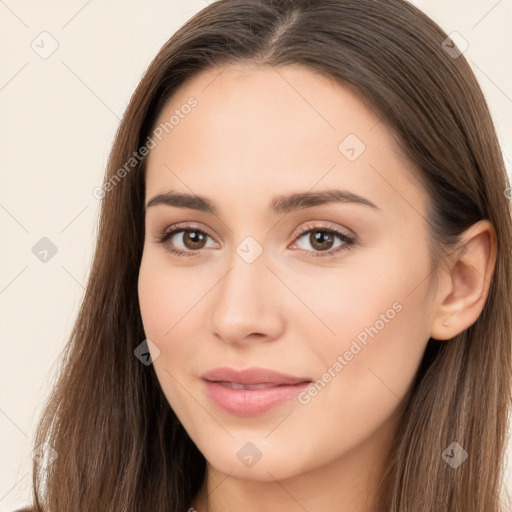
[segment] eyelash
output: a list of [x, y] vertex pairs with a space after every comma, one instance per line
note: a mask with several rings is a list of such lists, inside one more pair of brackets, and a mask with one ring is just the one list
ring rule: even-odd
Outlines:
[[[327, 251], [306, 251], [306, 257], [313, 258], [332, 257], [344, 251], [349, 250], [356, 244], [357, 240], [343, 232], [331, 226], [314, 226], [308, 225], [299, 229], [295, 236], [294, 241], [308, 233], [316, 231], [326, 233], [337, 236], [344, 244], [333, 250]], [[177, 225], [170, 230], [164, 230], [161, 234], [156, 236], [156, 243], [164, 245], [165, 249], [171, 253], [180, 257], [189, 257], [194, 256], [198, 251], [183, 251], [166, 245], [166, 242], [174, 235], [180, 232], [185, 232], [189, 231], [198, 232], [209, 237], [208, 233], [203, 230], [190, 225], [183, 226]]]

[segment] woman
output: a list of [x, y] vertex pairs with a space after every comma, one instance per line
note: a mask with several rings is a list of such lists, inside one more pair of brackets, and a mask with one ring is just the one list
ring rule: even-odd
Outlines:
[[65, 354], [61, 376], [38, 426], [36, 445], [42, 454], [34, 466], [35, 511], [196, 511], [271, 510], [474, 512], [504, 510], [500, 491], [510, 398], [511, 282], [512, 221], [506, 192], [510, 186], [488, 107], [470, 67], [444, 32], [418, 9], [401, 0], [218, 0], [199, 12], [164, 45], [137, 87], [119, 128], [102, 188], [95, 192], [102, 200], [100, 230], [87, 292]]

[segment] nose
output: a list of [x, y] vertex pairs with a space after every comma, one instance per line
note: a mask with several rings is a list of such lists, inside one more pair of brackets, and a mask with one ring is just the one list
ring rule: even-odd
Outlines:
[[244, 344], [258, 342], [266, 342], [279, 338], [285, 327], [286, 321], [283, 314], [284, 308], [283, 300], [284, 286], [272, 271], [267, 266], [267, 261], [263, 254], [254, 261], [249, 263], [235, 253], [230, 261], [231, 265], [228, 271], [217, 285], [216, 292], [212, 297], [211, 320], [211, 328], [214, 335], [225, 342], [233, 344]]

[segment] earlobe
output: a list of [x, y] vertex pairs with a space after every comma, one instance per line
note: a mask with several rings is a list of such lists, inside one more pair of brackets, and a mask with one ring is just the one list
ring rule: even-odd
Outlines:
[[497, 249], [496, 233], [491, 223], [487, 220], [481, 220], [470, 227], [461, 236], [462, 251], [450, 264], [448, 273], [444, 278], [448, 284], [447, 290], [438, 296], [438, 304], [431, 328], [431, 337], [438, 340], [446, 340], [452, 338], [475, 323], [484, 307], [489, 292], [490, 284], [496, 261]]

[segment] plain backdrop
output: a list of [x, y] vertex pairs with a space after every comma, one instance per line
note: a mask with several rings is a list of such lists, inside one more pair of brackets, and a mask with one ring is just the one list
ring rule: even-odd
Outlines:
[[[1, 347], [0, 406], [0, 511], [10, 511], [27, 503], [31, 497], [31, 471], [33, 442], [37, 420], [56, 377], [56, 363], [71, 331], [83, 294], [95, 243], [99, 203], [91, 191], [101, 184], [107, 158], [118, 123], [143, 72], [164, 42], [191, 16], [207, 5], [206, 0], [153, 0], [148, 2], [81, 0], [55, 2], [0, 0], [1, 55], [0, 80], [0, 153], [1, 161], [0, 220], [2, 231], [2, 260], [0, 268]], [[464, 53], [475, 73], [487, 98], [506, 157], [509, 171], [512, 158], [512, 0], [419, 0], [414, 3], [438, 23], [447, 33], [458, 32], [469, 45]], [[56, 252], [43, 263], [33, 248], [48, 242], [42, 238], [50, 239]], [[512, 489], [512, 478], [507, 470], [506, 486]]]

